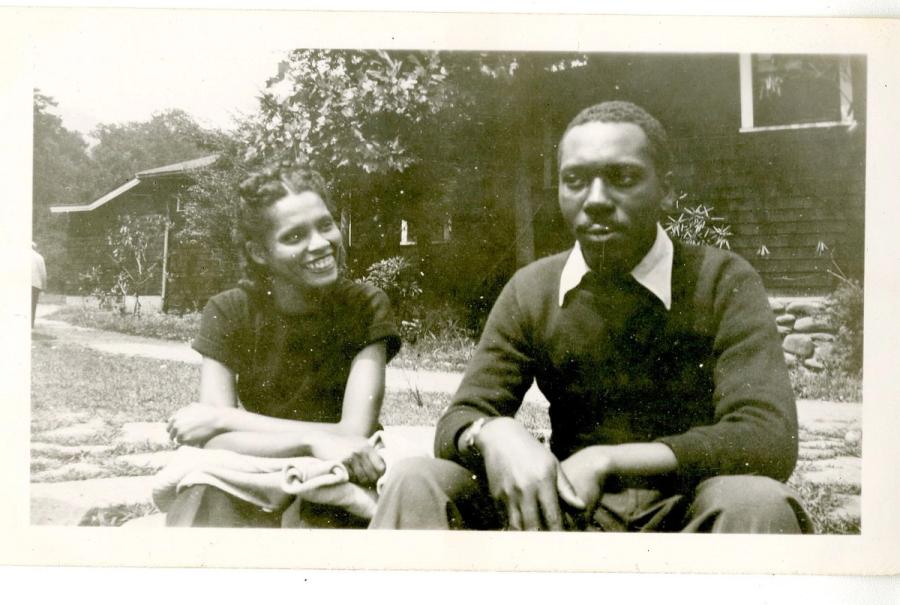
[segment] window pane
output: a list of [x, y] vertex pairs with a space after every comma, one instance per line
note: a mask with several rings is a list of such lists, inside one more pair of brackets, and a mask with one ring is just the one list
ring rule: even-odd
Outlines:
[[834, 121], [841, 122], [841, 111], [839, 69], [839, 58], [835, 56], [758, 54], [753, 56], [754, 123], [757, 127]]

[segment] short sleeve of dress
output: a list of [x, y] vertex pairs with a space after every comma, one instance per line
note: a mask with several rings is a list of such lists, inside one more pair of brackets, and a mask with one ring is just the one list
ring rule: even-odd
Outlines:
[[376, 342], [382, 341], [386, 344], [387, 358], [388, 363], [399, 351], [401, 344], [397, 323], [388, 297], [381, 289], [367, 284], [360, 284], [363, 288], [364, 299], [367, 306], [366, 315], [369, 319], [368, 325], [366, 329], [365, 340], [363, 347]]
[[246, 323], [249, 311], [247, 294], [243, 290], [234, 289], [216, 295], [209, 300], [202, 313], [199, 332], [192, 342], [192, 348], [204, 356], [220, 362], [237, 372], [239, 368], [241, 327]]

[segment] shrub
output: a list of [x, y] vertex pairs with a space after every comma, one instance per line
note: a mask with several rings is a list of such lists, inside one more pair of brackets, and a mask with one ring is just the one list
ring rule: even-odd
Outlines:
[[668, 216], [664, 227], [669, 235], [685, 243], [695, 245], [707, 245], [726, 249], [730, 249], [731, 226], [723, 218], [713, 214], [714, 208], [700, 204], [689, 204], [685, 203], [688, 194], [681, 194], [675, 202], [676, 214]]
[[826, 303], [826, 314], [830, 322], [836, 329], [834, 344], [828, 363], [838, 370], [857, 376], [861, 375], [863, 367], [863, 331], [864, 309], [864, 289], [857, 280], [842, 279], [840, 285], [828, 299]]
[[401, 336], [405, 331], [417, 332], [419, 327], [419, 320], [416, 303], [423, 292], [416, 277], [415, 269], [410, 261], [401, 256], [394, 256], [380, 260], [368, 267], [365, 274], [359, 281], [378, 287], [386, 293], [390, 300], [398, 319], [401, 323]]

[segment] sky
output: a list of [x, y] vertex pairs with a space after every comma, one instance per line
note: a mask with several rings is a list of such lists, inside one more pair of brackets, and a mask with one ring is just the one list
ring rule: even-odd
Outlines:
[[[154, 112], [179, 107], [191, 114], [201, 125], [226, 129], [234, 126], [234, 116], [255, 111], [257, 94], [288, 49], [304, 46], [303, 40], [291, 33], [289, 26], [270, 18], [262, 29], [259, 19], [247, 19], [248, 12], [232, 12], [230, 19], [208, 11], [166, 11], [147, 9], [128, 13], [110, 21], [95, 18], [104, 11], [58, 11], [44, 20], [45, 27], [37, 29], [32, 37], [33, 83], [59, 102], [55, 112], [61, 116], [66, 127], [88, 135], [97, 124], [148, 120]], [[884, 4], [881, 0], [857, 1], [850, 5], [872, 11]], [[533, 10], [542, 3], [526, 2], [520, 10]], [[404, 4], [385, 2], [383, 8], [402, 9]], [[304, 2], [310, 8], [323, 8], [322, 3]], [[570, 13], [577, 3], [562, 1]], [[651, 10], [660, 8], [654, 2], [644, 2]], [[338, 2], [338, 7], [353, 6], [353, 2]], [[608, 1], [607, 6], [615, 7], [617, 3]]]
[[88, 135], [97, 124], [147, 120], [156, 112], [171, 108], [184, 109], [203, 126], [230, 129], [237, 114], [253, 112], [257, 105], [256, 99], [267, 78], [276, 73], [278, 63], [292, 45], [287, 41], [277, 42], [264, 36], [241, 35], [239, 22], [198, 40], [198, 20], [179, 18], [178, 13], [149, 12], [147, 21], [154, 27], [140, 27], [145, 18], [140, 15], [118, 27], [98, 27], [96, 22], [81, 18], [69, 19], [36, 38], [33, 50], [33, 84], [58, 102], [55, 113], [61, 117], [66, 128]]

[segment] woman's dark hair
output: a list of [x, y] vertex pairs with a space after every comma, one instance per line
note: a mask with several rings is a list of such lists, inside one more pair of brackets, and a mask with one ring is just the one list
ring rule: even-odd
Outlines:
[[257, 170], [252, 172], [240, 183], [238, 191], [241, 200], [238, 229], [238, 241], [242, 259], [243, 277], [239, 284], [243, 288], [254, 291], [261, 290], [268, 284], [269, 276], [265, 268], [254, 261], [248, 254], [246, 244], [250, 241], [263, 242], [271, 226], [266, 212], [274, 203], [288, 195], [298, 195], [305, 192], [313, 192], [322, 199], [333, 218], [338, 214], [329, 196], [324, 178], [317, 172], [308, 168], [279, 162], [268, 164]]

